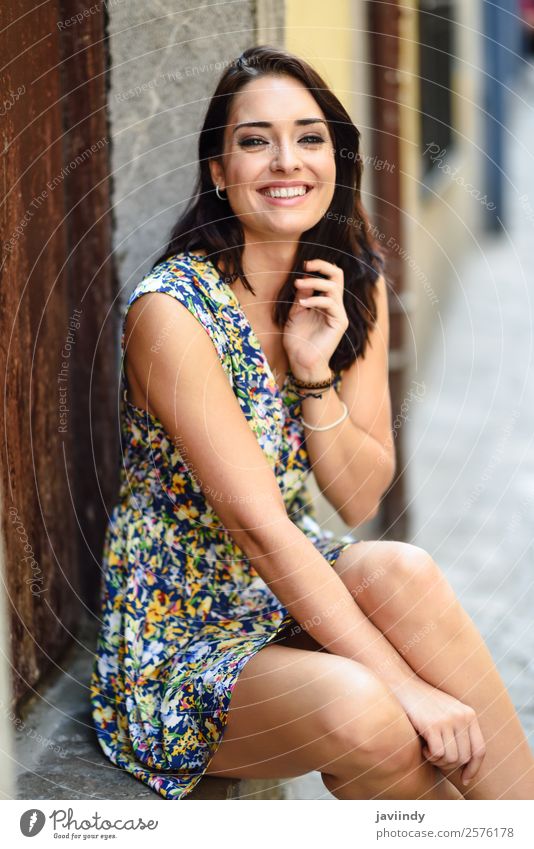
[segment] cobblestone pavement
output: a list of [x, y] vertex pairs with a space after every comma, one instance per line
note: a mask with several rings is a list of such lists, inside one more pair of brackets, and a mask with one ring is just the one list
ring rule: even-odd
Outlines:
[[[534, 748], [534, 375], [533, 363], [534, 291], [534, 159], [528, 139], [534, 139], [534, 68], [529, 69], [518, 97], [512, 102], [508, 124], [510, 130], [505, 177], [507, 187], [505, 231], [499, 235], [484, 234], [456, 270], [459, 276], [447, 305], [439, 308], [443, 331], [414, 380], [424, 384], [423, 397], [411, 404], [404, 432], [410, 520], [410, 541], [428, 550], [437, 561], [484, 638], [509, 691], [530, 742]], [[332, 799], [316, 772], [286, 783], [286, 797], [301, 799]]]

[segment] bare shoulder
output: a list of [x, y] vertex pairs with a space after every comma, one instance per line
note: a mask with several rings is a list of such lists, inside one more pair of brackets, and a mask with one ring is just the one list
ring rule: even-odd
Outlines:
[[[147, 292], [135, 300], [129, 307], [126, 314], [124, 328], [124, 367], [126, 376], [128, 397], [131, 403], [156, 415], [155, 411], [142, 387], [146, 384], [147, 374], [151, 370], [155, 356], [161, 354], [168, 336], [182, 324], [190, 324], [181, 314], [187, 312], [168, 295], [163, 292]], [[190, 332], [195, 333], [194, 325]]]

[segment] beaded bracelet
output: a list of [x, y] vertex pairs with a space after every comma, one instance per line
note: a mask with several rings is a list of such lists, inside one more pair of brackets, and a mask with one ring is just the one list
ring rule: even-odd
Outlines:
[[318, 389], [327, 388], [333, 384], [335, 380], [335, 374], [331, 369], [331, 376], [329, 380], [327, 380], [316, 382], [309, 382], [303, 381], [297, 378], [290, 372], [292, 382], [295, 386], [299, 388], [312, 389]]
[[294, 394], [295, 394], [300, 398], [306, 398], [310, 397], [315, 398], [321, 398], [324, 394], [324, 390], [320, 392], [299, 392], [298, 390], [294, 390]]

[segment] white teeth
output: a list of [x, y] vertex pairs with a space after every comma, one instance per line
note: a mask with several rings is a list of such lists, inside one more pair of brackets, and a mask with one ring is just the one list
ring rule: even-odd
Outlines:
[[285, 188], [279, 187], [267, 188], [261, 192], [272, 197], [278, 198], [302, 196], [302, 195], [306, 194], [307, 190], [305, 186], [300, 186], [296, 187]]

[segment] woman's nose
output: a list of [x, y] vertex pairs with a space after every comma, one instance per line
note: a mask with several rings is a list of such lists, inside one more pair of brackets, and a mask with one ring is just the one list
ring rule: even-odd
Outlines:
[[300, 158], [298, 149], [292, 141], [285, 141], [275, 146], [275, 148], [272, 160], [272, 167], [285, 168], [283, 169], [293, 168], [297, 165], [300, 165]]

